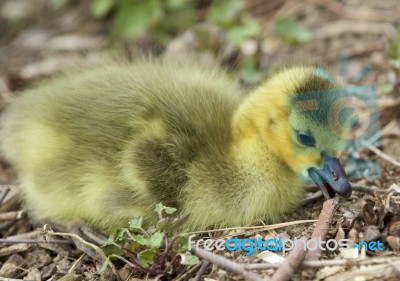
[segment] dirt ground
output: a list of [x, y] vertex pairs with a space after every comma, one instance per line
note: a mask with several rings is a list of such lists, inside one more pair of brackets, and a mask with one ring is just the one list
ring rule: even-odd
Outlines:
[[[223, 31], [206, 23], [200, 22], [177, 35], [166, 45], [151, 49], [154, 53], [195, 51], [201, 55], [222, 58], [224, 66], [234, 69], [250, 56], [257, 59], [259, 69], [266, 70], [275, 66], [300, 61], [317, 62], [329, 68], [346, 85], [375, 85], [382, 137], [382, 142], [371, 148], [360, 147], [356, 152], [359, 159], [374, 161], [382, 170], [377, 178], [351, 179], [355, 189], [350, 199], [342, 199], [334, 215], [328, 238], [337, 239], [347, 238], [353, 241], [383, 241], [384, 251], [353, 250], [341, 252], [325, 252], [319, 261], [338, 261], [351, 258], [368, 258], [371, 262], [332, 266], [322, 262], [316, 266], [303, 266], [292, 275], [292, 280], [400, 280], [400, 259], [388, 259], [384, 262], [373, 262], [372, 258], [400, 257], [400, 69], [394, 66], [393, 48], [400, 48], [399, 26], [400, 22], [400, 4], [398, 0], [372, 1], [352, 0], [347, 1], [323, 0], [275, 0], [271, 1], [251, 0], [246, 2], [247, 10], [261, 23], [262, 31], [258, 39], [246, 40], [240, 47], [230, 46]], [[106, 49], [117, 44], [110, 37], [112, 26], [109, 19], [95, 20], [90, 15], [87, 1], [57, 10], [50, 8], [46, 0], [3, 0], [0, 5], [0, 111], [12, 103], [18, 92], [38, 81], [81, 63], [92, 63]], [[108, 271], [100, 271], [102, 265], [67, 242], [49, 244], [43, 243], [0, 243], [0, 280], [113, 280], [113, 275]], [[40, 224], [32, 222], [22, 203], [18, 199], [18, 190], [15, 173], [5, 161], [1, 161], [0, 185], [0, 234], [3, 239], [42, 239]], [[283, 43], [276, 34], [274, 22], [278, 17], [294, 17], [314, 34], [312, 40], [300, 46], [290, 46]], [[166, 277], [147, 276], [124, 262], [116, 262], [116, 268], [122, 280], [154, 280], [188, 280], [195, 277], [201, 265], [182, 267], [173, 274]], [[320, 196], [315, 200], [302, 201], [295, 212], [287, 215], [281, 223], [319, 218], [324, 199]], [[238, 263], [270, 263], [272, 268], [252, 271], [266, 279], [275, 273], [276, 256], [246, 256], [240, 252], [224, 252], [222, 256]], [[282, 236], [291, 237], [310, 236], [315, 228], [315, 223], [299, 223], [257, 233], [262, 237]], [[239, 275], [212, 264], [203, 273], [204, 280], [232, 280], [243, 279]], [[146, 38], [134, 42], [128, 41], [119, 44], [130, 58], [149, 49], [149, 42]], [[356, 78], [368, 64], [373, 68], [354, 83]], [[317, 194], [316, 188], [308, 187], [307, 197]], [[202, 44], [204, 32], [212, 44]], [[339, 59], [342, 54], [347, 56], [346, 66]], [[349, 153], [342, 157], [342, 162], [349, 162]], [[346, 73], [341, 75], [341, 65]], [[227, 235], [222, 232], [215, 237]]]

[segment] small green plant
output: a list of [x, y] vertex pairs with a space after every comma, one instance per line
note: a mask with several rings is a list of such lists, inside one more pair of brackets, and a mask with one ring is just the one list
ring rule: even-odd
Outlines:
[[[161, 43], [169, 39], [170, 36], [179, 32], [196, 23], [196, 14], [191, 1], [181, 0], [148, 0], [144, 1], [140, 0], [91, 0], [90, 11], [95, 18], [101, 19], [111, 15], [115, 28], [114, 30], [117, 36], [128, 39], [136, 39], [142, 36], [147, 32], [151, 32], [153, 39]], [[65, 6], [74, 0], [49, 0], [51, 5], [55, 8], [60, 8]]]
[[[90, 0], [90, 12], [94, 18], [101, 19], [109, 18], [114, 26], [113, 34], [115, 39], [130, 39], [134, 40], [145, 36], [151, 42], [161, 46], [165, 46], [172, 37], [194, 26], [200, 21], [204, 21], [220, 28], [225, 32], [227, 41], [239, 49], [246, 40], [252, 40], [257, 42], [261, 31], [261, 27], [259, 23], [246, 9], [244, 0], [221, 0], [211, 1], [200, 9], [196, 6], [196, 1], [178, 0]], [[257, 61], [257, 53], [253, 56], [245, 57], [238, 62], [239, 74], [243, 82], [250, 84], [260, 81], [262, 74], [259, 69]], [[48, 0], [54, 8], [60, 8], [77, 3], [77, 0]], [[218, 46], [212, 43], [207, 45], [207, 36], [199, 32], [199, 39], [201, 43], [206, 45], [205, 49], [210, 49], [215, 52]]]
[[232, 43], [239, 46], [247, 39], [256, 37], [260, 32], [261, 28], [257, 20], [256, 20], [248, 13], [244, 7], [244, 1], [240, 0], [216, 0], [218, 1], [213, 1], [209, 9], [207, 19], [210, 22], [220, 27], [226, 31], [227, 35], [227, 39]]
[[284, 43], [295, 46], [303, 44], [309, 42], [312, 38], [312, 32], [298, 22], [292, 17], [284, 17], [286, 18], [281, 18], [275, 21], [275, 28], [278, 35]]
[[400, 30], [399, 32], [398, 30], [397, 35], [392, 41], [389, 47], [389, 55], [392, 59], [391, 61], [391, 65], [399, 74], [400, 72]]
[[[176, 268], [180, 266], [192, 265], [199, 262], [197, 257], [192, 255], [188, 251], [188, 236], [185, 234], [178, 234], [176, 230], [186, 220], [187, 216], [171, 217], [177, 210], [174, 208], [165, 206], [159, 202], [155, 207], [159, 220], [155, 227], [151, 227], [145, 230], [143, 227], [143, 220], [141, 217], [130, 220], [127, 226], [116, 230], [109, 238], [103, 249], [109, 259], [118, 259], [123, 261], [132, 267], [144, 273], [156, 276], [161, 274], [173, 276]], [[106, 268], [106, 262], [103, 268]]]

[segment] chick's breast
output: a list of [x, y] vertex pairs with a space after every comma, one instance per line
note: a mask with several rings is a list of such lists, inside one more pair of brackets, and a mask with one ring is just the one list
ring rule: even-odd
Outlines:
[[[237, 168], [230, 163], [228, 150], [232, 139], [231, 123], [234, 112], [243, 98], [236, 83], [219, 70], [197, 68], [187, 64], [144, 61], [133, 64], [113, 64], [82, 71], [77, 71], [58, 77], [22, 94], [8, 109], [2, 119], [1, 143], [3, 152], [18, 172], [20, 184], [29, 207], [38, 218], [49, 218], [56, 221], [85, 222], [104, 230], [122, 226], [132, 217], [141, 216], [150, 222], [155, 220], [154, 205], [159, 202], [188, 211], [197, 196], [203, 205], [201, 192], [213, 196], [220, 194], [230, 197], [229, 192], [217, 187], [233, 185]], [[204, 206], [204, 212], [209, 213], [203, 220], [199, 219], [202, 215], [194, 216], [192, 222], [198, 226], [207, 225], [205, 220], [213, 217], [213, 211]]]

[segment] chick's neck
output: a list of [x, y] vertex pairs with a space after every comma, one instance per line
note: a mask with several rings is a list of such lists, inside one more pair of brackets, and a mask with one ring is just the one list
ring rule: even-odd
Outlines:
[[233, 146], [237, 149], [243, 149], [251, 143], [256, 142], [274, 155], [279, 159], [286, 163], [290, 166], [291, 142], [288, 127], [288, 119], [286, 105], [286, 97], [285, 92], [290, 92], [279, 89], [267, 82], [256, 89], [252, 92], [248, 96], [239, 107], [234, 116], [232, 124], [233, 140]]

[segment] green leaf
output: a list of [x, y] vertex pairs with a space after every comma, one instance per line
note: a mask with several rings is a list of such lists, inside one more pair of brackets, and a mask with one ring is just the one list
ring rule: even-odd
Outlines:
[[241, 65], [240, 68], [239, 74], [242, 80], [247, 83], [251, 84], [252, 83], [259, 82], [262, 78], [262, 74], [259, 70], [256, 63], [255, 59], [251, 57], [244, 60]]
[[157, 223], [156, 228], [163, 231], [168, 232], [179, 227], [180, 226], [188, 219], [189, 215], [182, 215], [178, 217], [169, 217], [163, 218]]
[[296, 45], [303, 44], [310, 41], [312, 38], [312, 34], [309, 30], [298, 23], [295, 19], [291, 17], [281, 18], [275, 21], [275, 28], [277, 33], [283, 42], [290, 45]]
[[142, 225], [143, 218], [141, 217], [137, 218], [133, 218], [132, 220], [130, 220], [128, 224], [129, 224], [129, 228], [130, 230], [134, 230], [141, 229]]
[[134, 241], [135, 241], [141, 245], [144, 246], [151, 247], [152, 244], [151, 237], [147, 237], [143, 235], [135, 235], [134, 237]]
[[115, 0], [93, 0], [91, 6], [90, 5], [91, 13], [97, 18], [105, 16], [113, 8], [115, 4]]
[[115, 242], [115, 238], [114, 240], [115, 234], [111, 234], [108, 238], [108, 239], [104, 246], [114, 244]]
[[248, 18], [244, 23], [244, 24], [240, 26], [234, 27], [228, 30], [227, 35], [228, 40], [234, 44], [239, 46], [247, 39], [255, 36], [259, 34], [261, 28], [257, 20], [251, 19], [253, 18]]
[[156, 252], [152, 250], [144, 250], [138, 254], [138, 259], [141, 265], [145, 267], [146, 267], [151, 264], [153, 264], [155, 255], [156, 255]]
[[188, 4], [190, 5], [190, 2], [186, 0], [167, 0], [166, 2], [166, 6], [168, 9], [175, 10], [180, 10], [185, 8], [189, 5]]
[[164, 211], [168, 214], [172, 214], [177, 211], [177, 209], [172, 207], [165, 207]]
[[117, 242], [118, 242], [126, 240], [125, 233], [127, 233], [129, 230], [126, 228], [118, 228], [115, 233], [114, 237], [113, 237], [116, 243]]
[[58, 9], [66, 6], [69, 2], [69, 0], [50, 0], [50, 2], [49, 2], [51, 6], [52, 7], [56, 9]]
[[199, 263], [199, 261], [198, 257], [190, 254], [191, 253], [187, 253], [185, 254], [179, 254], [181, 257], [181, 264], [184, 265], [194, 265]]
[[400, 56], [399, 58], [391, 60], [390, 62], [391, 66], [393, 66], [395, 69], [400, 70]]
[[156, 203], [155, 210], [158, 214], [161, 214], [165, 207], [161, 202], [157, 204]]
[[239, 0], [216, 0], [218, 1], [213, 1], [211, 6], [208, 11], [208, 15], [207, 17], [210, 22], [218, 25], [224, 27], [230, 27], [235, 25], [235, 22], [239, 12], [243, 9], [243, 1]]
[[123, 37], [135, 39], [143, 35], [149, 27], [153, 24], [157, 23], [162, 20], [164, 16], [162, 6], [160, 5], [160, 1], [156, 0], [139, 1], [125, 0], [120, 0], [117, 8], [117, 12], [115, 17], [117, 27]]
[[175, 252], [184, 252], [188, 251], [188, 247], [189, 243], [188, 235], [182, 234], [181, 235], [181, 236], [177, 241], [175, 245], [178, 245], [174, 248]]
[[101, 247], [104, 252], [107, 255], [105, 256], [109, 256], [113, 254], [118, 255], [124, 255], [124, 251], [121, 248], [114, 244], [109, 244]]
[[396, 60], [400, 59], [400, 29], [397, 33], [397, 34], [396, 38], [393, 39], [389, 47], [389, 54], [392, 58]]
[[154, 249], [158, 249], [160, 247], [163, 240], [164, 235], [161, 232], [157, 231], [151, 235], [150, 241], [151, 245], [150, 246]]
[[382, 95], [386, 95], [391, 93], [394, 89], [394, 85], [389, 83], [379, 82], [378, 81], [377, 86], [378, 92], [382, 94]]
[[159, 203], [155, 205], [155, 210], [160, 216], [162, 213], [162, 211], [164, 211], [168, 214], [172, 214], [172, 213], [176, 212], [177, 209], [172, 207], [167, 207], [162, 204], [163, 203]]
[[121, 1], [116, 13], [115, 17], [116, 25], [122, 36], [128, 38], [135, 39], [141, 36], [148, 28], [150, 19], [149, 18], [147, 12], [146, 4], [143, 2], [136, 4], [130, 1]]

